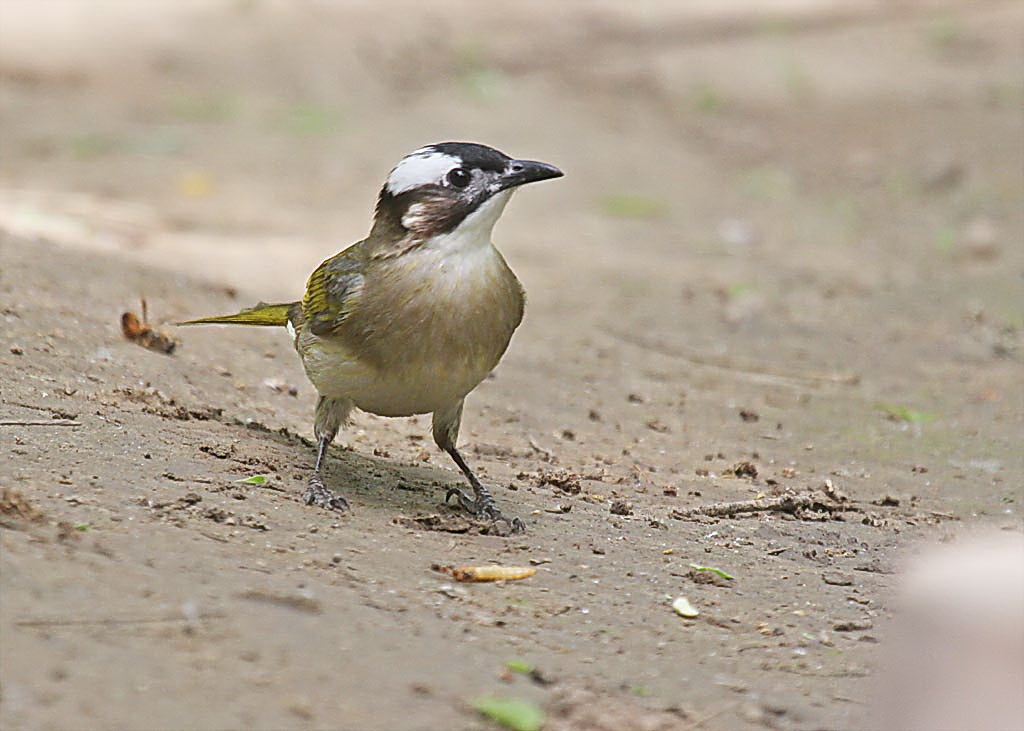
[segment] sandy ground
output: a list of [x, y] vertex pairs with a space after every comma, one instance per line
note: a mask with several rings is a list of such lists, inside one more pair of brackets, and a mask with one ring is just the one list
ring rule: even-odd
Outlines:
[[[618, 4], [499, 7], [247, 2], [178, 4], [161, 17], [111, 3], [89, 23], [60, 3], [6, 3], [0, 6], [0, 405], [0, 725], [4, 728], [266, 728], [491, 729], [471, 703], [486, 694], [531, 699], [548, 713], [547, 729], [854, 729], [870, 724], [901, 565], [921, 542], [944, 541], [978, 525], [1019, 530], [1022, 493], [1024, 279], [1023, 10], [1013, 3], [796, 3], [722, 17], [704, 5]], [[229, 329], [176, 330], [168, 322], [297, 295], [313, 266], [365, 233], [379, 181], [406, 151], [440, 139], [472, 139], [563, 167], [567, 177], [520, 192], [494, 235], [530, 295], [527, 317], [496, 373], [468, 399], [461, 443], [504, 507], [528, 520], [526, 536], [485, 536], [441, 500], [459, 476], [431, 444], [427, 417], [391, 421], [360, 413], [329, 456], [328, 478], [355, 508], [343, 518], [307, 507], [298, 499], [312, 464], [312, 393], [283, 333]], [[154, 324], [182, 341], [170, 357], [122, 339], [119, 317], [146, 296]], [[431, 564], [536, 565], [529, 580], [489, 585], [456, 584]], [[709, 517], [686, 512], [726, 500], [778, 504], [786, 494], [807, 500], [804, 508]], [[669, 607], [681, 595], [702, 612], [688, 621]], [[532, 677], [506, 669], [517, 658], [537, 668]], [[717, 567], [735, 578], [715, 579], [691, 565]]]

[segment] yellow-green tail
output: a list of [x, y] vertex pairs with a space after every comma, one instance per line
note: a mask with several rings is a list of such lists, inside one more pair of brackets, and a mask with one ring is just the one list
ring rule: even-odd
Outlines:
[[180, 325], [211, 324], [226, 324], [256, 326], [286, 326], [290, 310], [299, 304], [297, 302], [272, 304], [260, 303], [253, 307], [245, 309], [236, 314], [207, 317], [176, 323]]

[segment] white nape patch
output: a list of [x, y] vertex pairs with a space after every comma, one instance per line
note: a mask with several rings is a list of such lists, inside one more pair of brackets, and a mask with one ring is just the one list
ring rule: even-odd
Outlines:
[[456, 157], [434, 151], [431, 147], [426, 147], [415, 151], [404, 158], [391, 172], [387, 179], [386, 188], [390, 194], [397, 195], [427, 184], [439, 182], [447, 172], [461, 164], [461, 160]]
[[295, 342], [297, 333], [295, 328], [293, 324], [290, 319], [286, 321], [286, 328], [293, 343]]
[[425, 242], [424, 246], [447, 254], [463, 254], [471, 251], [487, 249], [491, 244], [491, 234], [494, 226], [503, 211], [515, 188], [511, 188], [496, 193], [465, 218], [454, 230], [434, 237]]

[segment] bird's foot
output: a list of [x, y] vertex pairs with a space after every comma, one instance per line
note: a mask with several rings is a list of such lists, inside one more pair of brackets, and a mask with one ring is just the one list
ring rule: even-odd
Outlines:
[[336, 510], [340, 512], [346, 512], [350, 509], [348, 503], [345, 499], [326, 488], [319, 474], [315, 474], [309, 481], [307, 488], [303, 495], [303, 502], [308, 505], [314, 505], [329, 510]]
[[452, 497], [456, 498], [459, 505], [465, 510], [473, 514], [476, 518], [494, 523], [504, 523], [508, 525], [511, 532], [516, 534], [525, 532], [525, 523], [517, 516], [507, 517], [501, 512], [492, 496], [486, 490], [482, 490], [475, 499], [460, 489], [453, 486], [446, 491], [445, 502], [449, 502]]

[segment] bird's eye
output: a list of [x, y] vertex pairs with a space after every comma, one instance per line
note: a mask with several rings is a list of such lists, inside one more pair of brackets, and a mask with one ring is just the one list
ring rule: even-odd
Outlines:
[[470, 183], [471, 177], [470, 173], [462, 167], [456, 167], [447, 174], [447, 180], [453, 187], [460, 188], [464, 188]]

